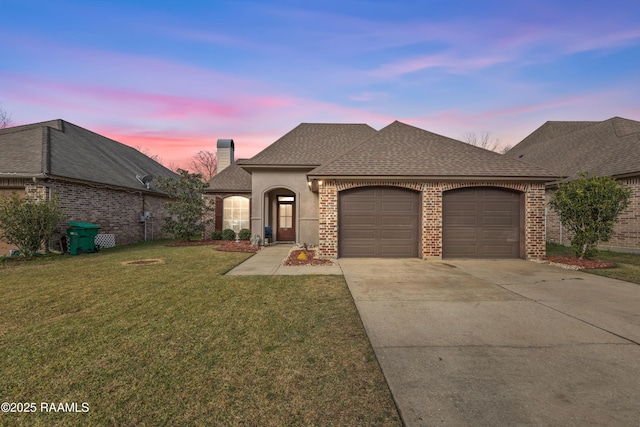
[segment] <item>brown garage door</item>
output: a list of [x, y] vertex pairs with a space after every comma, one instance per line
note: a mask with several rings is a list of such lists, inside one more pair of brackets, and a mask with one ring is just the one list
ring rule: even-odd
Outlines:
[[417, 192], [395, 187], [364, 187], [339, 192], [339, 257], [387, 257], [391, 258], [412, 257], [418, 257], [419, 221], [419, 198]]
[[443, 192], [443, 257], [452, 258], [520, 258], [520, 193], [494, 188], [483, 188], [467, 188]]

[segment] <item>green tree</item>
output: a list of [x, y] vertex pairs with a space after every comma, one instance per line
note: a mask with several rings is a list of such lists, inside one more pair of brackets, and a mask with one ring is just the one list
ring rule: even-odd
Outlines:
[[57, 231], [59, 226], [65, 219], [64, 212], [57, 205], [56, 200], [44, 201], [39, 201], [32, 198], [21, 198], [14, 192], [12, 195], [0, 197], [0, 235], [6, 242], [16, 246], [20, 252], [27, 256], [32, 256], [42, 248], [48, 249], [49, 240]]
[[608, 241], [612, 236], [614, 226], [621, 212], [628, 206], [631, 193], [631, 189], [622, 185], [622, 183], [609, 177], [591, 176], [585, 173], [581, 173], [578, 178], [572, 181], [559, 184], [550, 202], [550, 206], [559, 213], [561, 222], [573, 235], [571, 244], [576, 255], [581, 259], [594, 256], [599, 243]]
[[179, 178], [171, 178], [159, 177], [157, 186], [160, 190], [165, 192], [173, 201], [165, 204], [165, 207], [170, 216], [166, 219], [162, 228], [163, 232], [169, 233], [178, 239], [189, 241], [196, 235], [203, 233], [207, 224], [210, 220], [205, 219], [211, 208], [208, 202], [203, 196], [208, 184], [202, 181], [202, 175], [198, 174], [192, 174], [185, 170], [178, 169]]

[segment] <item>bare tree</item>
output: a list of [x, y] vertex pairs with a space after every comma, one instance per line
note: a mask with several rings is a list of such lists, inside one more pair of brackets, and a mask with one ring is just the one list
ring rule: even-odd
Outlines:
[[150, 150], [147, 148], [142, 148], [144, 147], [137, 145], [139, 146], [132, 147], [134, 148], [153, 160], [161, 164], [163, 164], [163, 162], [159, 155], [155, 154], [151, 154]]
[[12, 123], [11, 115], [4, 110], [0, 103], [0, 129], [2, 129], [10, 126]]
[[463, 137], [463, 141], [471, 145], [475, 146], [492, 151], [497, 151], [500, 143], [500, 139], [492, 139], [490, 132], [485, 132], [479, 135], [474, 132], [466, 132]]
[[203, 182], [207, 182], [217, 174], [217, 155], [214, 153], [206, 150], [202, 150], [195, 154], [187, 165], [194, 172], [203, 176]]

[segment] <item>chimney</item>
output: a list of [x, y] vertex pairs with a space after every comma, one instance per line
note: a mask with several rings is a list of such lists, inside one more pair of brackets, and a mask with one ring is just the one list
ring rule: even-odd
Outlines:
[[233, 139], [218, 139], [217, 144], [217, 173], [219, 173], [227, 167], [234, 162], [234, 143]]

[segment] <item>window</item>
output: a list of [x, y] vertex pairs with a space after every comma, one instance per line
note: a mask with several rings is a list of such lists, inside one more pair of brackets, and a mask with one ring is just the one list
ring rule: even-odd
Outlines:
[[249, 199], [241, 196], [234, 196], [223, 199], [223, 229], [233, 229], [237, 234], [242, 228], [250, 229], [249, 206]]

